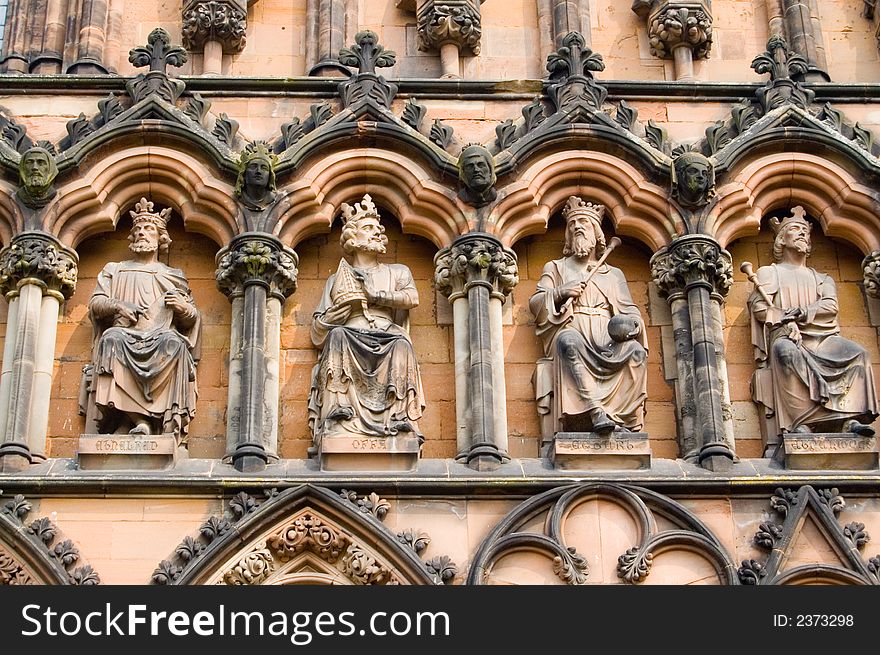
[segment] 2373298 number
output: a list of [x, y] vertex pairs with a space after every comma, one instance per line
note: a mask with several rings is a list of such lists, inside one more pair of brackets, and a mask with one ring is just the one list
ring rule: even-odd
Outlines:
[[794, 617], [793, 625], [796, 627], [851, 627], [855, 624], [853, 615], [843, 614], [836, 615], [818, 614], [799, 614]]

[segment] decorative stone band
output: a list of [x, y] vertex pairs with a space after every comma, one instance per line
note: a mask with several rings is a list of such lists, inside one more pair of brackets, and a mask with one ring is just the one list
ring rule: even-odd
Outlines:
[[244, 49], [246, 42], [247, 17], [245, 0], [186, 0], [183, 5], [182, 24], [183, 46], [191, 51], [203, 49], [206, 42], [213, 41], [220, 43], [225, 54], [239, 53]]
[[865, 293], [870, 297], [876, 298], [880, 299], [880, 250], [874, 251], [864, 258], [862, 265], [864, 273], [864, 281]]
[[481, 21], [479, 3], [475, 0], [426, 0], [419, 8], [417, 13], [418, 35], [418, 48], [422, 51], [434, 50], [447, 43], [453, 43], [461, 50], [468, 48], [476, 55], [480, 54]]
[[731, 254], [725, 250], [710, 236], [696, 234], [683, 236], [676, 239], [668, 246], [657, 252], [650, 260], [652, 277], [664, 297], [670, 297], [676, 294], [682, 294], [694, 286], [703, 286], [719, 297], [725, 297], [733, 282], [733, 272]]
[[233, 238], [230, 244], [218, 253], [216, 277], [218, 289], [230, 298], [243, 294], [245, 288], [250, 285], [257, 284], [264, 286], [272, 297], [276, 297], [282, 302], [296, 290], [298, 256], [293, 250], [285, 246], [276, 238], [268, 234], [256, 233], [244, 233]]
[[483, 233], [470, 233], [457, 238], [452, 245], [439, 251], [435, 257], [435, 282], [439, 291], [451, 300], [466, 293], [471, 286], [482, 284], [490, 288], [491, 293], [502, 300], [507, 297], [519, 281], [516, 254], [511, 250], [504, 247], [498, 239], [491, 235]]
[[666, 59], [673, 59], [673, 50], [679, 47], [687, 47], [692, 50], [694, 59], [708, 58], [712, 43], [712, 18], [702, 3], [690, 3], [668, 2], [657, 4], [655, 11], [650, 14], [648, 20], [648, 35], [651, 54], [659, 58]]
[[76, 287], [78, 267], [78, 256], [75, 251], [62, 245], [56, 238], [47, 233], [34, 231], [21, 233], [12, 238], [10, 245], [0, 251], [0, 291], [8, 298], [17, 294], [20, 287], [25, 284], [38, 284], [46, 295], [56, 295], [62, 302], [73, 294]]

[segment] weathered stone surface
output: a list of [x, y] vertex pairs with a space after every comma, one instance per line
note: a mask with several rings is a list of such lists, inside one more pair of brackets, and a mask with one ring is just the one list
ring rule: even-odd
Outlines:
[[83, 470], [119, 471], [126, 470], [164, 470], [172, 467], [176, 464], [178, 448], [174, 434], [155, 435], [140, 437], [124, 435], [84, 435], [79, 438], [77, 460], [79, 468]]
[[783, 435], [781, 452], [777, 456], [787, 469], [800, 470], [873, 470], [878, 468], [878, 441], [876, 436], [862, 436], [854, 434], [827, 433], [795, 434], [790, 433]]
[[593, 433], [558, 432], [549, 453], [549, 459], [553, 467], [564, 470], [634, 470], [651, 468], [651, 451], [647, 433], [614, 433], [610, 435], [600, 435]]

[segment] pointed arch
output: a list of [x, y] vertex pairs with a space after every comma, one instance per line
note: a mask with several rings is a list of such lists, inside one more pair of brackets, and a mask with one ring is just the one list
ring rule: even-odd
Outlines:
[[158, 204], [172, 206], [181, 214], [186, 229], [209, 237], [219, 245], [225, 244], [240, 230], [237, 218], [238, 212], [230, 185], [216, 178], [207, 165], [191, 154], [167, 147], [151, 146], [138, 146], [124, 149], [101, 158], [89, 169], [60, 188], [45, 229], [73, 247], [89, 236], [114, 229], [121, 212], [144, 196]]
[[[648, 578], [654, 556], [663, 552], [684, 551], [701, 556], [712, 565], [719, 583], [733, 585], [738, 584], [735, 566], [725, 548], [712, 531], [689, 510], [671, 499], [651, 490], [635, 486], [602, 482], [593, 482], [558, 487], [526, 500], [506, 515], [486, 537], [473, 556], [466, 584], [485, 584], [491, 581], [493, 567], [503, 558], [518, 551], [530, 550], [546, 557], [554, 573], [568, 584], [585, 584], [589, 582], [589, 561], [591, 553], [578, 552], [565, 541], [566, 523], [572, 521], [573, 511], [578, 505], [595, 500], [609, 501], [621, 507], [629, 516], [635, 527], [638, 542], [618, 557], [617, 576], [626, 582], [635, 584]], [[658, 516], [672, 524], [673, 529], [659, 528]], [[543, 525], [543, 533], [536, 532], [533, 526]]]
[[718, 189], [719, 203], [714, 216], [706, 226], [724, 248], [737, 239], [758, 234], [762, 219], [767, 213], [777, 209], [803, 205], [810, 215], [816, 218], [827, 236], [847, 240], [866, 254], [880, 248], [880, 193], [864, 185], [838, 163], [817, 155], [798, 152], [778, 152], [747, 161], [729, 176], [729, 181]]
[[328, 233], [342, 203], [359, 199], [368, 192], [375, 202], [391, 209], [400, 221], [404, 232], [425, 237], [440, 248], [450, 245], [457, 235], [467, 231], [467, 222], [455, 199], [455, 192], [435, 180], [424, 166], [406, 155], [375, 148], [361, 148], [328, 154], [315, 161], [286, 186], [289, 192], [287, 209], [278, 217], [275, 232], [284, 243], [293, 247], [308, 237]]
[[488, 219], [492, 230], [507, 247], [526, 236], [545, 233], [550, 216], [572, 195], [603, 204], [618, 234], [634, 237], [656, 251], [669, 243], [680, 230], [671, 220], [666, 190], [648, 181], [642, 172], [617, 156], [600, 152], [581, 150], [568, 150], [547, 155], [531, 164], [518, 179], [499, 189], [499, 200]]
[[[334, 584], [435, 584], [425, 565], [412, 550], [405, 548], [381, 522], [330, 490], [306, 484], [288, 489], [269, 500], [236, 524], [235, 528], [213, 542], [186, 569], [174, 584], [289, 584], [322, 582]], [[368, 579], [365, 570], [373, 571]]]

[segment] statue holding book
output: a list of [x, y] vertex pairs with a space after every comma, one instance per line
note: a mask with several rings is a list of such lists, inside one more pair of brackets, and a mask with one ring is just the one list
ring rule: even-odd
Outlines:
[[340, 240], [344, 251], [351, 259], [341, 259], [337, 272], [328, 279], [320, 302], [314, 314], [311, 332], [312, 341], [321, 352], [313, 371], [308, 410], [310, 427], [314, 438], [312, 453], [317, 453], [322, 440], [334, 436], [388, 437], [407, 434], [421, 438], [418, 425], [425, 404], [417, 361], [409, 333], [408, 311], [418, 305], [418, 293], [410, 270], [406, 265], [380, 263], [378, 257], [386, 252], [387, 238], [376, 207], [369, 195], [365, 195], [362, 201], [354, 206], [342, 204], [344, 224]]

